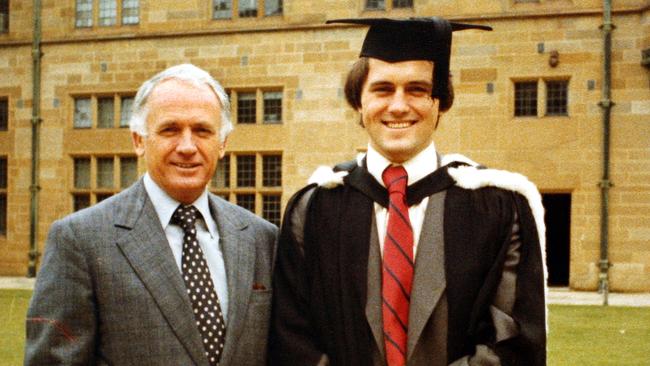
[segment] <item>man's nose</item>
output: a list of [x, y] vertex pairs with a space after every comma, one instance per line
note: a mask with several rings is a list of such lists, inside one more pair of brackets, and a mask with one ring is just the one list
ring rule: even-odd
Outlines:
[[393, 114], [399, 115], [408, 113], [409, 108], [407, 99], [405, 93], [401, 90], [397, 90], [392, 97], [389, 103], [389, 112]]
[[194, 137], [190, 129], [184, 129], [181, 134], [177, 147], [177, 151], [184, 154], [190, 154], [196, 152], [197, 149], [194, 141]]

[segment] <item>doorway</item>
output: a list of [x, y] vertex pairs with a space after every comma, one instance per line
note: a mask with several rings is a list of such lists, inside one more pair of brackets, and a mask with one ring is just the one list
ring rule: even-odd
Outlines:
[[554, 193], [552, 194], [542, 194], [542, 202], [545, 209], [546, 241], [546, 259], [548, 271], [548, 286], [567, 287], [569, 283], [570, 257], [570, 233], [571, 211], [571, 193]]

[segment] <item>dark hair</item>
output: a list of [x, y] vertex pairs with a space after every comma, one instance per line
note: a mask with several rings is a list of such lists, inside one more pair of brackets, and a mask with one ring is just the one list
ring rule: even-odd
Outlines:
[[[361, 57], [352, 66], [347, 76], [345, 84], [345, 97], [347, 102], [353, 109], [358, 110], [361, 106], [361, 95], [363, 87], [368, 75], [369, 69], [369, 62], [367, 57]], [[435, 78], [435, 71], [432, 77], [433, 81], [432, 98], [439, 99], [439, 108], [440, 112], [446, 112], [451, 108], [454, 98], [453, 87], [450, 74], [446, 90], [439, 91], [436, 86], [442, 84], [437, 80]]]

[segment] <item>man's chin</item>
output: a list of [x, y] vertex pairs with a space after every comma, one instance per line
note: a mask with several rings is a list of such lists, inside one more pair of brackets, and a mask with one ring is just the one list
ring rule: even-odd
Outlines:
[[391, 147], [393, 148], [388, 148], [383, 151], [382, 155], [391, 162], [400, 163], [408, 160], [417, 154], [412, 147]]
[[170, 185], [170, 192], [166, 192], [173, 198], [183, 203], [190, 203], [197, 199], [203, 192], [205, 190], [207, 183], [202, 180], [185, 180], [177, 184]]

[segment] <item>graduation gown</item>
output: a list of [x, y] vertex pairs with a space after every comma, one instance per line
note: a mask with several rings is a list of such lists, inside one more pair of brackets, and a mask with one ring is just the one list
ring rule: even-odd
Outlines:
[[[444, 202], [441, 206], [444, 248], [446, 364], [474, 353], [477, 345], [486, 345], [498, 355], [502, 365], [545, 365], [546, 317], [543, 254], [543, 224], [538, 221], [541, 202], [536, 202], [539, 195], [532, 184], [522, 190], [517, 182], [523, 176], [487, 169], [483, 170], [456, 162], [443, 167], [408, 188], [407, 199], [411, 205], [439, 193], [444, 193]], [[369, 255], [374, 216], [374, 201], [385, 206], [388, 200], [386, 190], [372, 178], [362, 163], [351, 162], [338, 166], [338, 178], [345, 176], [338, 185], [310, 185], [297, 192], [288, 203], [278, 246], [278, 254], [274, 277], [274, 294], [270, 343], [271, 365], [314, 365], [323, 364], [361, 366], [376, 363], [376, 345], [367, 316]], [[499, 335], [489, 310], [500, 282], [515, 218], [519, 223], [520, 242], [514, 305], [510, 315], [516, 326], [505, 336]]]

